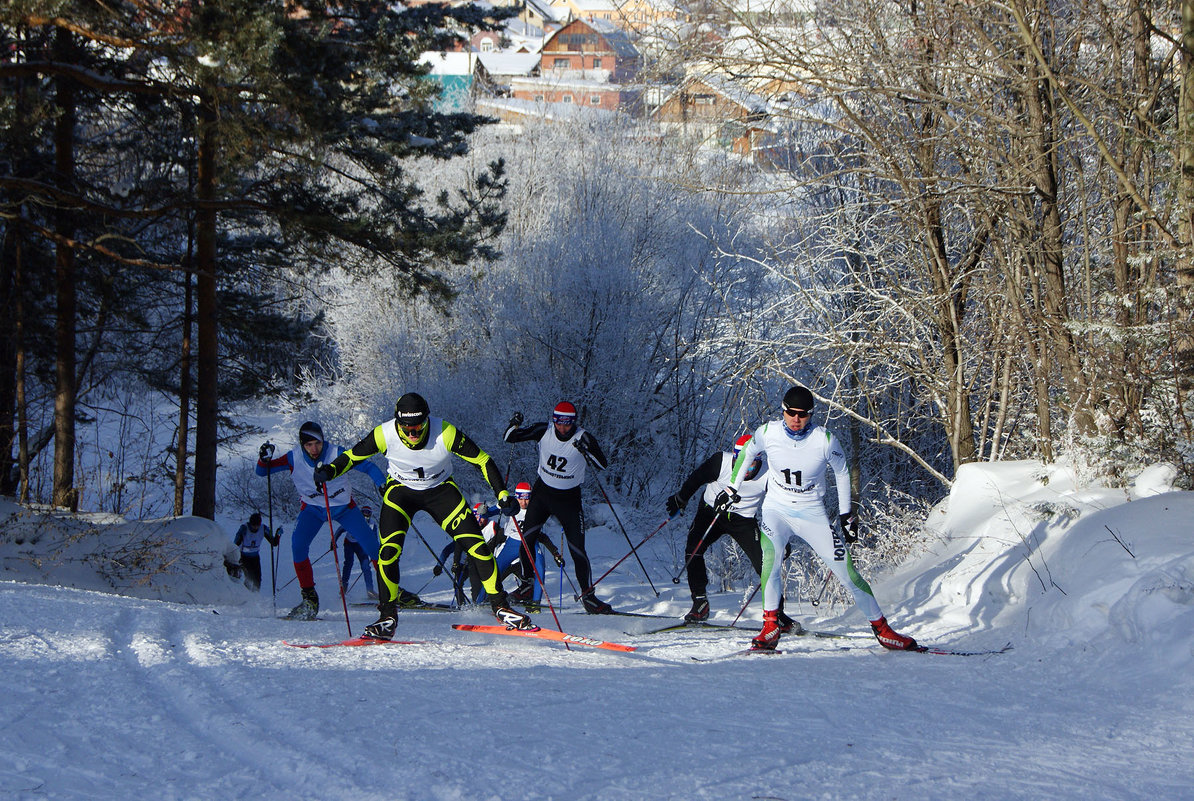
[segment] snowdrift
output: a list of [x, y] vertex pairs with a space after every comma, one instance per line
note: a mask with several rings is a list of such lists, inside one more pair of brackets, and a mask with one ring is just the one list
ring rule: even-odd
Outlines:
[[905, 564], [879, 585], [881, 600], [898, 601], [894, 618], [920, 638], [950, 639], [969, 635], [986, 642], [1031, 639], [1041, 649], [1090, 648], [1096, 651], [1127, 650], [1171, 666], [1187, 665], [1194, 651], [1194, 565], [1194, 493], [1172, 491], [1173, 468], [1162, 465], [1146, 470], [1129, 490], [1083, 484], [1070, 468], [1029, 462], [964, 465], [948, 498], [936, 507], [927, 523], [942, 535], [929, 552]]
[[41, 506], [25, 507], [0, 498], [0, 579], [99, 591], [145, 599], [204, 604], [243, 603], [248, 595], [242, 583], [231, 578], [224, 567], [224, 554], [230, 549], [235, 552], [227, 534], [214, 522], [193, 516], [155, 520], [131, 521], [110, 513], [70, 513]]

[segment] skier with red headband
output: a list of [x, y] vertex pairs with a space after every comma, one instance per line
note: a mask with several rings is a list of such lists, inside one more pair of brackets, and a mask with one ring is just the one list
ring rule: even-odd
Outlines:
[[[707, 597], [708, 576], [704, 556], [707, 550], [724, 535], [728, 534], [741, 548], [756, 574], [762, 574], [762, 556], [757, 515], [766, 490], [767, 476], [762, 469], [762, 455], [757, 456], [748, 467], [738, 491], [738, 500], [725, 509], [715, 507], [717, 496], [730, 485], [733, 465], [742, 447], [751, 440], [750, 435], [742, 435], [735, 443], [732, 453], [720, 451], [712, 455], [689, 475], [677, 493], [667, 498], [666, 509], [670, 518], [683, 511], [692, 495], [703, 485], [704, 489], [699, 506], [689, 529], [685, 553], [692, 608], [684, 617], [686, 623], [699, 623], [709, 619], [710, 609]], [[782, 597], [778, 614], [781, 632], [799, 631], [798, 624], [783, 612]]]
[[[538, 476], [534, 485], [523, 528], [523, 537], [532, 554], [541, 534], [542, 527], [549, 517], [555, 516], [564, 531], [585, 610], [590, 614], [610, 614], [614, 611], [609, 604], [599, 599], [592, 590], [591, 565], [585, 549], [585, 533], [581, 491], [587, 464], [597, 469], [605, 469], [609, 463], [594, 436], [577, 425], [577, 410], [571, 402], [563, 401], [556, 405], [549, 422], [538, 422], [524, 428], [522, 413], [513, 415], [504, 434], [504, 441], [511, 443], [534, 441], [538, 443], [539, 457]], [[529, 597], [532, 589], [528, 582], [517, 590], [516, 596]]]

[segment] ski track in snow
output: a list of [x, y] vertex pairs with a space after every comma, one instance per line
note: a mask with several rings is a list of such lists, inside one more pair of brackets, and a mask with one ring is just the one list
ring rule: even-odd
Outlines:
[[[1071, 665], [1042, 658], [1029, 647], [993, 657], [964, 658], [884, 652], [869, 642], [787, 637], [783, 656], [694, 663], [689, 655], [723, 653], [745, 642], [722, 634], [618, 635], [626, 620], [561, 614], [565, 629], [638, 645], [659, 661], [529, 641], [498, 645], [490, 638], [451, 631], [450, 623], [486, 618], [478, 612], [403, 614], [400, 634], [435, 644], [305, 651], [281, 645], [281, 638], [327, 641], [342, 637], [345, 623], [328, 613], [316, 624], [279, 622], [248, 607], [213, 610], [60, 589], [0, 583], [1, 654], [8, 687], [0, 719], [0, 794], [17, 798], [211, 798], [460, 799], [1007, 798], [1179, 798], [1193, 786], [1188, 692], [1121, 686], [1110, 676], [1075, 675]], [[356, 613], [354, 631], [372, 616]]]
[[[559, 614], [564, 631], [639, 647], [634, 654], [453, 631], [451, 623], [492, 623], [488, 611], [400, 612], [398, 637], [428, 644], [297, 650], [281, 642], [337, 642], [347, 635], [339, 598], [326, 598], [319, 622], [276, 620], [299, 595], [292, 585], [272, 604], [268, 590], [240, 605], [180, 603], [0, 580], [0, 799], [418, 801], [795, 801], [799, 799], [1052, 800], [1194, 798], [1194, 549], [1190, 537], [1194, 495], [1178, 492], [1125, 504], [1123, 491], [1068, 495], [1072, 484], [1058, 471], [1042, 483], [1040, 466], [1012, 463], [960, 470], [953, 509], [932, 519], [955, 534], [873, 584], [892, 622], [927, 644], [973, 650], [1015, 645], [1004, 655], [965, 657], [884, 652], [855, 611], [817, 620], [808, 605], [789, 597], [789, 612], [809, 627], [864, 636], [847, 639], [784, 636], [781, 655], [694, 662], [745, 647], [760, 622], [756, 603], [735, 631], [691, 630], [638, 635], [667, 624], [664, 619], [586, 616], [570, 603]], [[685, 587], [652, 596], [632, 571], [601, 585], [619, 609], [680, 617], [689, 606]], [[1037, 526], [1028, 515], [1044, 499], [1083, 507], [1081, 517]], [[603, 565], [622, 555], [621, 536], [591, 535], [589, 551]], [[743, 595], [711, 595], [717, 623], [732, 621]], [[181, 591], [226, 597], [230, 583], [185, 584]], [[370, 608], [353, 607], [349, 616], [356, 635], [375, 617]], [[333, 561], [315, 565], [321, 592], [335, 586]], [[1032, 528], [1031, 564], [1015, 531]], [[409, 575], [427, 575], [415, 551]], [[1057, 588], [1043, 586], [1035, 571], [1043, 569]], [[546, 607], [536, 623], [556, 627]], [[436, 583], [426, 597], [448, 601]], [[662, 558], [656, 576], [676, 569]], [[1131, 545], [1132, 556], [1107, 531]]]

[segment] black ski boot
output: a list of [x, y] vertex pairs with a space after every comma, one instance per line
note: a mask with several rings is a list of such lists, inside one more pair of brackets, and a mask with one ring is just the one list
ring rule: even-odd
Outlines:
[[425, 605], [423, 601], [415, 594], [398, 587], [397, 592], [397, 596], [394, 602], [398, 607], [407, 608], [419, 607]]
[[529, 582], [523, 581], [510, 595], [510, 599], [516, 602], [526, 602], [531, 600], [533, 595], [533, 585]]
[[779, 627], [779, 631], [783, 634], [788, 634], [801, 635], [805, 633], [804, 627], [798, 622], [786, 615], [781, 608], [777, 613], [777, 622]]
[[319, 610], [319, 601], [317, 593], [314, 587], [300, 589], [302, 601], [285, 616], [286, 619], [295, 620], [313, 621], [317, 619], [317, 615]]
[[586, 613], [595, 615], [610, 614], [615, 613], [612, 607], [609, 603], [599, 600], [591, 590], [582, 596], [582, 600]]
[[366, 626], [364, 630], [363, 637], [367, 639], [383, 640], [388, 641], [392, 639], [396, 630], [397, 620], [395, 604], [382, 602], [378, 605], [379, 613], [379, 619], [373, 623]]
[[504, 591], [500, 591], [498, 595], [491, 598], [491, 606], [493, 613], [499, 622], [503, 624], [509, 629], [514, 629], [526, 631], [535, 631], [539, 629], [528, 616], [510, 608], [508, 597]]
[[691, 610], [685, 614], [684, 619], [685, 623], [693, 623], [702, 622], [708, 620], [710, 612], [709, 604], [705, 595], [694, 596]]

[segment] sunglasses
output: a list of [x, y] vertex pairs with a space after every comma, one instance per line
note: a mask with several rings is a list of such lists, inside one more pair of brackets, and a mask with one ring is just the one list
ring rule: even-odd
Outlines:
[[518, 500], [529, 500], [531, 496], [530, 493], [522, 492], [516, 492], [515, 495]]
[[811, 416], [811, 410], [801, 410], [784, 408], [782, 412], [786, 415], [803, 419], [807, 418]]
[[575, 415], [553, 415], [553, 422], [560, 425], [570, 426], [574, 424], [575, 420]]

